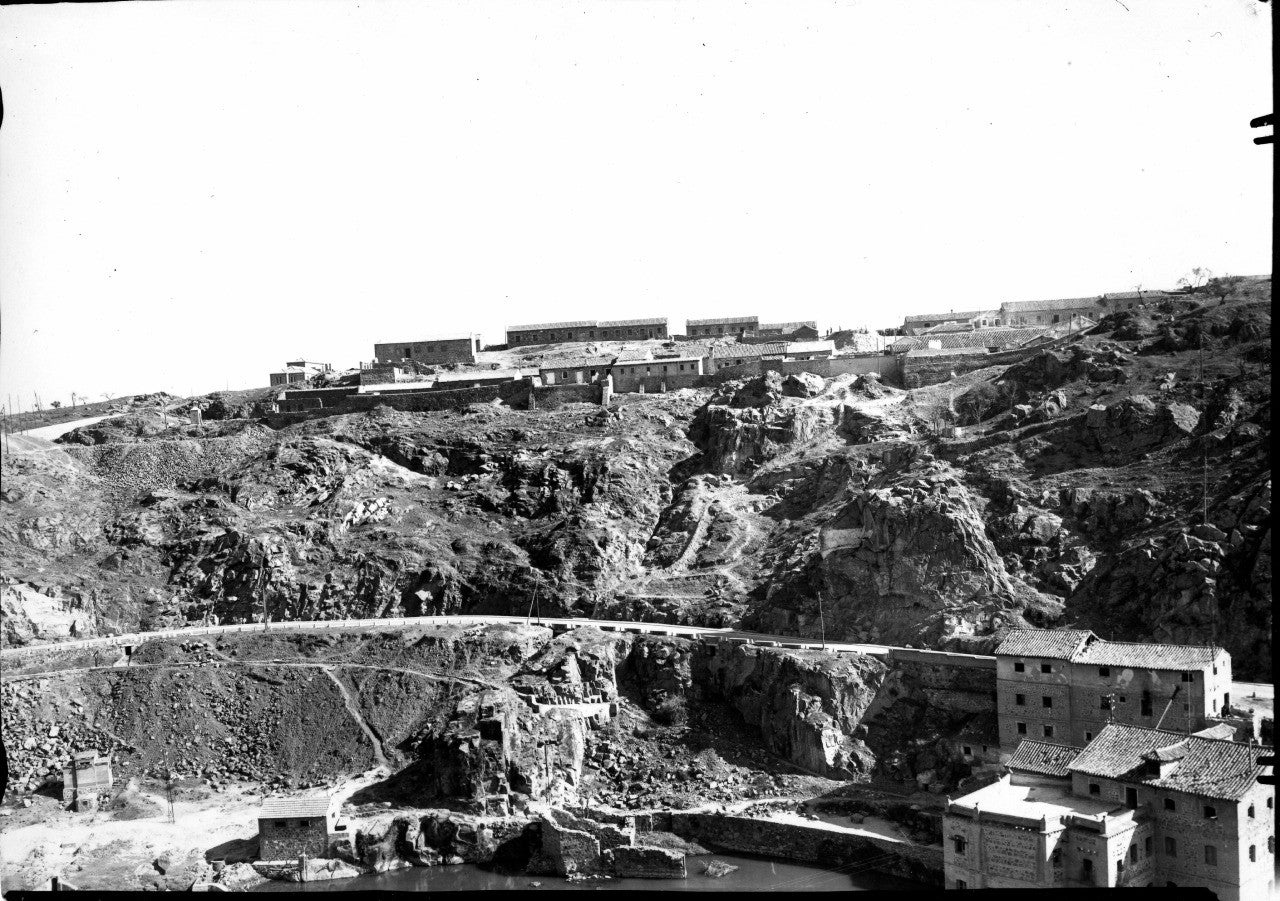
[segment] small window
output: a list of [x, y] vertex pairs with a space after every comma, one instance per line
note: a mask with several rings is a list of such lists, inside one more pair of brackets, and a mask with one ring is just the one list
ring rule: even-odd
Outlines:
[[1091, 796], [1096, 796], [1100, 795], [1100, 785], [1097, 783], [1090, 783], [1088, 787], [1088, 791]]
[[[962, 747], [962, 752], [964, 756], [972, 756], [972, 747], [967, 745]], [[1250, 808], [1251, 814], [1252, 816], [1252, 808]]]
[[1273, 798], [1268, 797], [1266, 801], [1266, 805], [1268, 809], [1273, 809]]
[[1050, 709], [1053, 707], [1053, 701], [1052, 697], [1048, 696], [1042, 696], [1042, 707]]
[[1205, 805], [1203, 809], [1203, 814], [1206, 819], [1216, 819], [1217, 815], [1216, 808], [1211, 805]]
[[1250, 862], [1256, 862], [1257, 858], [1256, 853], [1256, 845], [1250, 845], [1249, 850], [1249, 858]]
[[1016, 723], [1016, 728], [1017, 734], [1023, 735], [1027, 734], [1027, 724], [1023, 722]]
[[1014, 668], [1015, 672], [1025, 672], [1025, 665], [1022, 661], [1018, 661], [1014, 663]]
[[1163, 804], [1164, 802], [1164, 809], [1167, 811], [1176, 811], [1176, 803], [1174, 799], [1170, 798], [1165, 798]]
[[1153, 715], [1153, 705], [1152, 698], [1149, 692], [1144, 692], [1141, 698], [1141, 702], [1140, 711], [1142, 716], [1149, 717]]
[[1268, 852], [1274, 854], [1275, 846], [1274, 842], [1275, 842], [1274, 836], [1268, 836]]
[[1166, 836], [1164, 840], [1165, 854], [1170, 857], [1177, 857], [1177, 850], [1176, 839], [1172, 837]]
[[1153, 838], [1150, 836], [1146, 836], [1144, 843], [1144, 857], [1149, 858], [1153, 855]]
[[1138, 859], [1138, 847], [1136, 843], [1130, 845], [1128, 859], [1130, 863], [1136, 863]]
[[1043, 734], [1045, 738], [1052, 738], [1054, 735], [1054, 725], [1043, 725]]
[[1086, 744], [1092, 741], [1093, 737], [1092, 732], [1086, 732], [1085, 735]]
[[1021, 694], [1016, 694], [1015, 699], [1015, 704], [1019, 706], [1025, 706], [1025, 695]]
[[967, 888], [967, 882], [962, 879], [955, 879], [955, 888], [959, 890], [963, 890]]
[[1099, 676], [1106, 677], [1110, 675], [1110, 668], [1107, 666], [1100, 666], [1098, 669]]
[[1052, 673], [1053, 671], [1052, 665], [1048, 663], [1042, 663], [1040, 667], [1041, 673]]
[[963, 838], [956, 835], [953, 839], [953, 845], [955, 853], [962, 855], [966, 853], [967, 845], [967, 841]]
[[1216, 846], [1210, 845], [1206, 845], [1204, 848], [1204, 860], [1206, 865], [1215, 866], [1217, 865], [1217, 859]]
[[1255, 818], [1255, 805], [1250, 804], [1247, 810], [1247, 816], [1251, 819]]
[[1194, 681], [1194, 672], [1185, 671], [1181, 673], [1181, 681], [1190, 683]]

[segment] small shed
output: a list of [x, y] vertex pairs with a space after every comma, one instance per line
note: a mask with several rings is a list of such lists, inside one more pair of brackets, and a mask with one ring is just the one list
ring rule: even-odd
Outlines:
[[74, 753], [72, 760], [63, 770], [63, 804], [80, 810], [96, 806], [98, 795], [111, 790], [113, 783], [110, 758], [93, 750]]
[[337, 838], [345, 834], [345, 827], [338, 823], [338, 805], [331, 796], [313, 796], [300, 798], [269, 798], [264, 801], [259, 814], [259, 857], [263, 860], [295, 860], [300, 857], [315, 858], [328, 857]]

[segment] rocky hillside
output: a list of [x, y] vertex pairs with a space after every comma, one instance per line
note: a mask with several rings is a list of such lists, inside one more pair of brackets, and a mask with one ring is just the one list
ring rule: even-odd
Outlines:
[[4, 455], [0, 549], [5, 565], [3, 640], [10, 644], [191, 622], [462, 612], [569, 614], [742, 626], [769, 631], [920, 646], [988, 648], [1001, 628], [1018, 623], [1089, 626], [1109, 638], [1221, 643], [1232, 652], [1238, 678], [1270, 678], [1270, 299], [1268, 282], [1225, 300], [1189, 297], [1121, 314], [1006, 365], [964, 374], [944, 384], [904, 392], [869, 378], [776, 375], [664, 395], [623, 397], [609, 410], [582, 405], [533, 412], [486, 404], [462, 413], [407, 414], [384, 409], [311, 421], [277, 431], [249, 418], [175, 424], [142, 412], [72, 432], [55, 447], [27, 438]]

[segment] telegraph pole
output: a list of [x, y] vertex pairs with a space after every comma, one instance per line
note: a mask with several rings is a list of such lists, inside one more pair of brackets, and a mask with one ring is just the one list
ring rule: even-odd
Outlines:
[[820, 632], [822, 645], [822, 649], [826, 652], [825, 629], [824, 615], [823, 608], [821, 590], [817, 590], [817, 595], [820, 624]]

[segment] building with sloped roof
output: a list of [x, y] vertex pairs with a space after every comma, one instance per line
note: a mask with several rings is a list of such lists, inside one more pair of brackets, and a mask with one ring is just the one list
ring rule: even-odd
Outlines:
[[1142, 726], [1199, 730], [1226, 720], [1236, 724], [1230, 708], [1231, 658], [1223, 648], [1105, 641], [1088, 630], [1011, 629], [997, 648], [997, 703], [1001, 747], [1008, 749], [1028, 738], [1082, 746], [1088, 744], [1108, 723], [1117, 722]]
[[588, 384], [602, 381], [607, 378], [616, 359], [617, 355], [594, 355], [558, 360], [545, 363], [538, 369], [544, 385], [571, 384]]
[[269, 798], [263, 801], [258, 817], [259, 835], [259, 857], [263, 860], [283, 860], [296, 861], [299, 857], [320, 858], [331, 856], [334, 843], [346, 833], [345, 826], [339, 822], [339, 805], [332, 796], [318, 795], [300, 798]]
[[952, 330], [968, 330], [974, 328], [994, 327], [1006, 324], [1000, 320], [1000, 312], [998, 309], [950, 311], [944, 313], [926, 314], [913, 314], [905, 317], [901, 329], [902, 335], [917, 335], [927, 330], [942, 326]]
[[764, 359], [785, 359], [787, 346], [784, 342], [770, 342], [772, 343], [753, 344], [735, 343], [713, 345], [704, 359], [704, 369], [709, 375], [722, 369], [757, 362]]
[[758, 316], [730, 316], [724, 317], [686, 320], [686, 339], [733, 336], [740, 337], [758, 332], [759, 328]]
[[943, 821], [945, 877], [947, 888], [1025, 888], [1151, 886], [1204, 886], [1224, 900], [1267, 897], [1274, 887], [1275, 849], [1275, 787], [1261, 783], [1263, 746], [1165, 730], [1110, 723], [1085, 748], [1023, 740], [1007, 763], [1007, 774], [997, 782], [947, 803]]
[[437, 365], [451, 363], [474, 363], [481, 346], [480, 337], [472, 332], [463, 334], [443, 335], [412, 341], [377, 343], [374, 347], [374, 358], [377, 364], [387, 365], [409, 360], [428, 365]]
[[333, 371], [330, 364], [303, 360], [287, 361], [282, 371], [269, 373], [269, 386], [274, 387], [281, 387], [305, 382], [314, 376]]
[[511, 347], [553, 343], [598, 341], [603, 340], [637, 340], [666, 339], [668, 335], [668, 320], [664, 317], [611, 320], [581, 320], [510, 326], [506, 328], [507, 344]]
[[887, 350], [891, 353], [905, 353], [913, 350], [934, 349], [944, 350], [977, 348], [992, 351], [1016, 347], [1044, 333], [1045, 328], [984, 328], [975, 330], [923, 334], [897, 339], [888, 345]]

